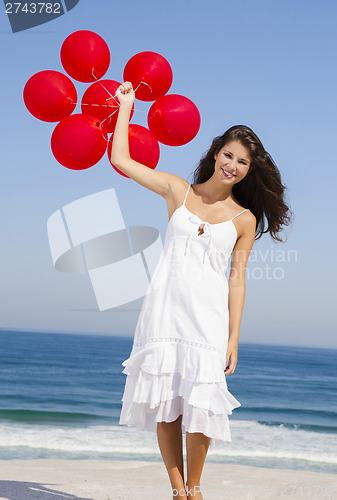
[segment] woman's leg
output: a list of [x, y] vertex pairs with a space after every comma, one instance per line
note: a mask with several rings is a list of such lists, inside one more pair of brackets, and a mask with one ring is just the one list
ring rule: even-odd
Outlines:
[[173, 499], [182, 499], [187, 500], [185, 489], [184, 480], [183, 449], [182, 430], [181, 428], [182, 414], [173, 422], [168, 423], [166, 422], [157, 422], [157, 435], [159, 447], [169, 476], [173, 492]]
[[186, 432], [186, 447], [187, 469], [187, 475], [186, 488], [188, 499], [202, 500], [203, 498], [200, 491], [200, 480], [203, 468], [210, 442], [210, 438], [201, 433], [192, 433]]

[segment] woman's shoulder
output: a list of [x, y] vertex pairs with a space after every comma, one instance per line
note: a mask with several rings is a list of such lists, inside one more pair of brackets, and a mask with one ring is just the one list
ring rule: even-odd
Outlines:
[[246, 217], [246, 220], [255, 225], [256, 227], [256, 224], [257, 220], [255, 216], [250, 210], [251, 209], [245, 209], [245, 211], [244, 213]]
[[256, 221], [256, 217], [250, 209], [242, 206], [241, 205], [237, 205], [237, 207], [238, 213], [242, 213], [242, 215], [244, 215], [246, 220], [249, 221]]
[[168, 190], [166, 196], [165, 196], [168, 207], [169, 213], [175, 210], [178, 206], [182, 204], [190, 185], [185, 179], [176, 175], [172, 174], [168, 174], [167, 181], [168, 179]]
[[185, 179], [176, 175], [172, 174], [170, 174], [169, 180], [171, 195], [172, 196], [179, 199], [183, 193], [185, 196], [185, 194], [190, 185]]
[[257, 222], [257, 220], [255, 216], [250, 210], [250, 209], [242, 207], [239, 213], [241, 214], [240, 217], [235, 218], [235, 222], [241, 219], [241, 223], [240, 221], [239, 224], [242, 224], [242, 230], [245, 232], [255, 234], [256, 230]]
[[242, 229], [245, 228], [254, 231], [256, 230], [257, 219], [253, 213], [250, 209], [243, 206], [235, 200], [235, 209], [239, 217], [234, 216], [235, 218], [235, 222], [239, 222], [240, 225], [242, 225]]

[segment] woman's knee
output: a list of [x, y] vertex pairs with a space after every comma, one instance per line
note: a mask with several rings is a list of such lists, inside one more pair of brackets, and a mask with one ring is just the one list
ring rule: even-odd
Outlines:
[[187, 476], [189, 484], [194, 486], [199, 484], [204, 464], [211, 439], [207, 436], [201, 433], [186, 433], [186, 442], [187, 464]]
[[202, 433], [198, 432], [194, 433], [191, 433], [187, 431], [186, 434], [186, 446], [202, 448], [207, 452], [208, 449], [210, 444], [211, 438]]

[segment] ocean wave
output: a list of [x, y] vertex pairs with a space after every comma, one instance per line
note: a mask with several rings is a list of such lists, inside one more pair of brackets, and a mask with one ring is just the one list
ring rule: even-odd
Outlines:
[[[145, 459], [150, 457], [160, 459], [156, 434], [148, 431], [141, 431], [136, 428], [118, 425], [91, 425], [86, 427], [79, 425], [72, 427], [31, 425], [19, 423], [1, 422], [0, 427], [0, 458], [8, 457], [17, 458], [50, 458], [56, 455], [65, 457], [69, 454], [83, 458], [124, 458]], [[262, 459], [273, 459], [281, 464], [286, 460], [300, 461], [309, 463], [337, 465], [337, 439], [331, 439], [331, 435], [281, 426], [266, 426], [254, 421], [241, 421], [231, 420], [232, 442], [213, 449], [209, 448], [208, 457], [216, 459], [229, 458], [239, 462], [241, 458]]]
[[102, 420], [105, 416], [94, 414], [78, 413], [44, 410], [38, 411], [22, 409], [4, 409], [0, 411], [0, 426], [2, 421], [26, 423], [29, 424], [44, 424], [49, 425], [52, 423], [58, 424], [67, 423], [80, 423], [85, 421], [89, 423], [98, 420]]
[[262, 425], [270, 426], [283, 427], [296, 430], [300, 429], [308, 431], [328, 433], [337, 433], [337, 426], [327, 426], [312, 424], [301, 424], [293, 423], [275, 422], [271, 422], [267, 421], [257, 420], [258, 423]]

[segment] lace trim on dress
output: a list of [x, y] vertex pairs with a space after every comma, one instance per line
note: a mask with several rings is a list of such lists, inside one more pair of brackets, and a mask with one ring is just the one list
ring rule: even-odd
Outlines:
[[185, 339], [170, 337], [151, 337], [153, 338], [148, 338], [144, 341], [140, 342], [134, 342], [135, 347], [136, 346], [142, 346], [147, 343], [154, 342], [179, 342], [179, 343], [195, 347], [200, 347], [214, 351], [218, 350], [213, 346], [210, 345], [197, 342], [190, 341]]

